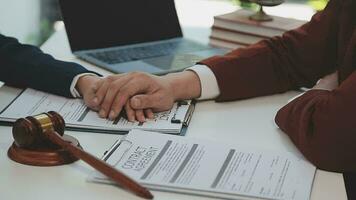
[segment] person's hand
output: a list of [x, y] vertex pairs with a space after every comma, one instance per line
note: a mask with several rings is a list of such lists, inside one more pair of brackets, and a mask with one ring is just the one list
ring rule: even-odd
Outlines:
[[[154, 116], [152, 109], [148, 108], [149, 109], [136, 109], [134, 110], [131, 105], [130, 101], [128, 101], [125, 105], [124, 107], [127, 117], [128, 120], [132, 122], [136, 119], [140, 122], [144, 122], [146, 121], [146, 117], [153, 120]], [[123, 112], [122, 110], [121, 112]]]
[[325, 76], [319, 80], [315, 86], [311, 89], [322, 89], [331, 91], [332, 90], [337, 88], [339, 83], [338, 82], [338, 73], [337, 71], [333, 73]]
[[[128, 118], [131, 122], [136, 119], [141, 120], [144, 113], [144, 109], [151, 108], [155, 111], [167, 110], [171, 108], [175, 99], [174, 99], [170, 83], [165, 78], [137, 72], [120, 75], [115, 75], [106, 77], [96, 93], [100, 107], [99, 115], [104, 118], [115, 119], [121, 111], [124, 106]], [[153, 111], [145, 111], [149, 113]]]
[[187, 71], [163, 76], [156, 76], [139, 72], [135, 72], [126, 74], [109, 76], [103, 80], [103, 82], [96, 93], [99, 104], [94, 106], [100, 107], [99, 115], [104, 118], [108, 117], [111, 119], [115, 119], [124, 107], [126, 111], [127, 116], [130, 121], [137, 119], [140, 121], [144, 121], [146, 116], [153, 116], [152, 111], [157, 112], [170, 109], [176, 100], [199, 97], [200, 93], [200, 83], [199, 79], [195, 73], [190, 71]]
[[[99, 111], [100, 107], [99, 105], [99, 101], [96, 95], [96, 93], [99, 87], [103, 84], [105, 80], [100, 78], [96, 76], [89, 75], [85, 75], [85, 76], [79, 78], [77, 82], [76, 88], [80, 94], [82, 96], [85, 103], [88, 107], [94, 110]], [[145, 121], [145, 117], [146, 115], [149, 119], [154, 117], [154, 115], [151, 109], [137, 110], [132, 109], [129, 102], [128, 101], [125, 105], [125, 109], [131, 118], [130, 121], [134, 121], [136, 117], [141, 122]], [[136, 116], [134, 117], [132, 119], [132, 116]]]
[[85, 75], [81, 77], [80, 77], [77, 82], [76, 84], [76, 88], [80, 95], [82, 96], [85, 103], [88, 107], [94, 110], [98, 111], [99, 107], [97, 106], [98, 104], [98, 99], [96, 96], [96, 92], [103, 82], [101, 78], [97, 76], [89, 75]]

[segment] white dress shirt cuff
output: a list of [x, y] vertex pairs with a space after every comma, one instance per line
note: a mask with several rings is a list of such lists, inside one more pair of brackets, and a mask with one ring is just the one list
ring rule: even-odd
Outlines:
[[202, 100], [213, 99], [219, 96], [220, 92], [220, 90], [218, 86], [217, 80], [214, 74], [210, 68], [205, 65], [198, 64], [191, 67], [186, 69], [186, 70], [190, 70], [196, 73], [198, 76], [200, 80], [201, 88], [201, 95], [198, 99], [198, 100]]
[[80, 74], [79, 74], [74, 77], [70, 86], [70, 91], [73, 97], [76, 98], [80, 98], [81, 96], [79, 92], [77, 90], [75, 86], [76, 86], [77, 82], [78, 81], [80, 77], [87, 75], [95, 76], [99, 76], [97, 74], [91, 73], [82, 73]]

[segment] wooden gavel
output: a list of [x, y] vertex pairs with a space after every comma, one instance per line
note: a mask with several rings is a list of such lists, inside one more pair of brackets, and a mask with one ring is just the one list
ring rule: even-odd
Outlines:
[[114, 181], [122, 187], [132, 192], [141, 197], [148, 199], [152, 199], [153, 195], [145, 188], [124, 174], [120, 172], [108, 164], [67, 141], [65, 141], [62, 137], [64, 133], [65, 123], [64, 119], [57, 113], [51, 110], [50, 112], [18, 119], [13, 126], [13, 135], [16, 145], [21, 148], [28, 148], [30, 149], [35, 146], [48, 142], [48, 140], [64, 149], [77, 158], [82, 160]]

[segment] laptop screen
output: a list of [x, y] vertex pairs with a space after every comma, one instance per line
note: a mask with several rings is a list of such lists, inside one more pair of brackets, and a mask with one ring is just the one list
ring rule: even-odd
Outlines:
[[72, 51], [94, 49], [147, 42], [173, 38], [182, 36], [182, 34], [173, 0], [108, 0], [102, 1], [96, 0], [92, 1], [84, 0], [60, 0], [62, 14]]

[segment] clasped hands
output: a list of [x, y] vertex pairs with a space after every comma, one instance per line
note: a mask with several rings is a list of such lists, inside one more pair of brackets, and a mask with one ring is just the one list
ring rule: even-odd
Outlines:
[[89, 75], [81, 77], [78, 81], [76, 87], [78, 91], [82, 96], [86, 105], [92, 109], [98, 112], [100, 117], [104, 118], [108, 118], [112, 120], [118, 117], [123, 108], [126, 112], [126, 114], [129, 121], [133, 121], [137, 120], [141, 122], [146, 121], [146, 118], [153, 118], [154, 116], [153, 112], [156, 112], [170, 109], [175, 101], [177, 100], [173, 93], [173, 88], [170, 81], [165, 77], [160, 77], [138, 72], [124, 74], [112, 75], [103, 78]]

